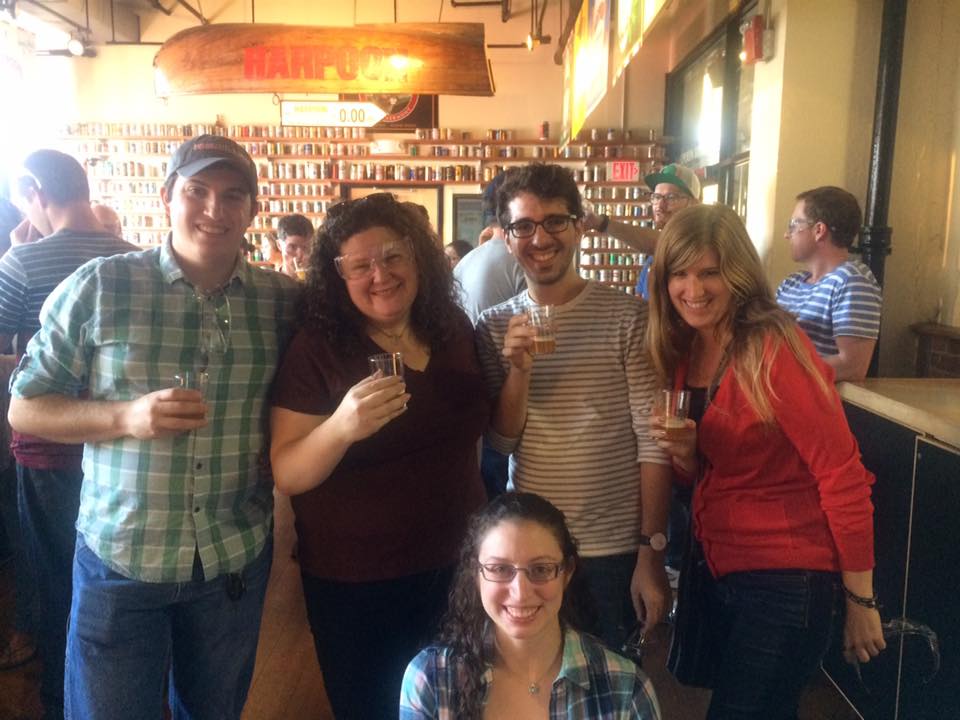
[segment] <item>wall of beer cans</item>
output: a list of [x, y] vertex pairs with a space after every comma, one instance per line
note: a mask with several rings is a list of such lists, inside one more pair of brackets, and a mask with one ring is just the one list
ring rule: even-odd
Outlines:
[[[63, 132], [63, 147], [84, 162], [90, 176], [92, 197], [113, 207], [121, 217], [126, 240], [147, 246], [159, 244], [170, 230], [160, 196], [170, 154], [187, 138], [206, 133], [227, 135], [241, 144], [256, 162], [259, 178], [259, 212], [247, 236], [255, 246], [263, 234], [272, 232], [283, 215], [300, 212], [319, 226], [329, 206], [344, 198], [343, 185], [360, 182], [385, 186], [426, 185], [463, 185], [462, 193], [479, 193], [483, 185], [508, 166], [535, 161], [556, 162], [570, 167], [594, 211], [620, 221], [641, 225], [653, 224], [646, 186], [608, 180], [608, 164], [617, 159], [636, 160], [641, 164], [641, 175], [658, 167], [662, 160], [662, 146], [652, 139], [636, 142], [630, 133], [612, 131], [588, 134], [585, 139], [561, 147], [547, 138], [517, 139], [512, 130], [488, 130], [482, 139], [454, 129], [419, 130], [408, 136], [380, 135], [363, 128], [189, 125], [91, 122], [72, 125]], [[589, 234], [581, 241], [580, 274], [631, 291], [641, 257], [609, 235]]]

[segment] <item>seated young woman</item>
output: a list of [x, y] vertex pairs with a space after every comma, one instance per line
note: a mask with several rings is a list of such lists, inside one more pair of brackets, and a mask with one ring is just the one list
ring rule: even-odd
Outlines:
[[528, 719], [562, 717], [571, 720], [656, 720], [661, 718], [657, 699], [649, 679], [634, 663], [604, 648], [599, 640], [576, 631], [577, 619], [585, 611], [585, 589], [577, 579], [578, 551], [561, 512], [539, 495], [511, 492], [498, 497], [473, 517], [462, 550], [439, 643], [420, 652], [407, 667], [401, 690], [400, 720], [447, 719], [467, 720]]

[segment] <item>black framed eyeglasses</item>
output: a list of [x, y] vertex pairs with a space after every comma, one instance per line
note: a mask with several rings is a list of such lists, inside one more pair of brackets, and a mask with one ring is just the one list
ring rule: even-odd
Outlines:
[[665, 194], [653, 193], [648, 196], [651, 203], [656, 204], [664, 200], [670, 205], [672, 205], [683, 200], [691, 200], [690, 196], [684, 194], [674, 193]]
[[510, 583], [519, 572], [523, 572], [532, 584], [545, 584], [557, 578], [566, 568], [566, 562], [540, 562], [524, 567], [506, 563], [478, 563], [480, 573], [485, 580], [497, 583]]
[[576, 220], [578, 216], [572, 215], [562, 215], [558, 214], [548, 216], [541, 221], [536, 221], [528, 219], [522, 219], [507, 225], [505, 230], [515, 237], [521, 239], [533, 236], [536, 232], [538, 226], [542, 227], [544, 231], [550, 234], [557, 234], [563, 232], [569, 227], [571, 220]]

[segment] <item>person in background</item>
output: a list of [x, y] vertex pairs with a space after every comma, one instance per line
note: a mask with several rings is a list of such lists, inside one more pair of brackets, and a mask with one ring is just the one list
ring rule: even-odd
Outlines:
[[282, 217], [279, 221], [277, 228], [277, 242], [282, 258], [282, 266], [281, 271], [288, 276], [301, 281], [305, 279], [306, 271], [313, 245], [315, 230], [309, 219], [302, 214], [293, 214]]
[[97, 220], [106, 231], [117, 237], [122, 237], [122, 223], [119, 216], [114, 209], [107, 205], [99, 203], [92, 203], [91, 206], [92, 211]]
[[[257, 173], [253, 161], [239, 145], [222, 136], [200, 135], [182, 144], [171, 158], [161, 197], [171, 220], [171, 234], [159, 248], [89, 261], [56, 288], [44, 305], [39, 329], [12, 379], [9, 418], [14, 430], [61, 443], [84, 443], [83, 481], [76, 525], [72, 600], [67, 638], [65, 715], [87, 720], [124, 719], [159, 712], [167, 684], [173, 717], [239, 718], [252, 675], [266, 585], [272, 558], [272, 482], [265, 464], [266, 393], [292, 323], [298, 286], [285, 276], [249, 266], [240, 255], [245, 233], [256, 212]], [[44, 194], [45, 180], [41, 175], [34, 191]], [[93, 217], [86, 198], [82, 212]]]
[[569, 720], [660, 720], [660, 711], [654, 688], [644, 673], [631, 661], [609, 651], [590, 635], [581, 632], [579, 614], [590, 595], [579, 578], [579, 552], [562, 513], [545, 499], [533, 494], [509, 492], [499, 497], [474, 516], [464, 542], [439, 642], [421, 651], [406, 668], [400, 695], [400, 720], [480, 720], [484, 717], [562, 717]]
[[[483, 311], [515, 296], [526, 288], [526, 280], [522, 269], [514, 256], [508, 251], [504, 234], [497, 217], [496, 206], [496, 192], [502, 183], [504, 175], [500, 173], [485, 187], [482, 198], [482, 204], [485, 227], [478, 239], [478, 246], [454, 267], [453, 274], [460, 290], [460, 303], [475, 326]], [[485, 434], [482, 442], [481, 457], [481, 472], [488, 498], [493, 498], [506, 490], [508, 479], [508, 455], [495, 450]]]
[[[4, 382], [0, 393], [0, 410], [3, 416], [0, 426], [0, 543], [0, 560], [12, 559], [14, 585], [14, 614], [9, 633], [0, 646], [0, 671], [17, 668], [33, 659], [37, 655], [33, 638], [36, 631], [36, 584], [32, 565], [28, 562], [18, 516], [17, 499], [17, 484], [15, 464], [10, 448], [11, 433], [6, 417], [9, 395], [6, 384], [18, 360], [11, 342], [0, 348], [0, 379]], [[8, 198], [9, 194], [6, 182], [0, 184], [0, 258], [11, 248], [11, 232], [24, 221], [22, 213]]]
[[692, 169], [678, 164], [671, 164], [645, 177], [645, 182], [652, 193], [649, 197], [653, 210], [654, 228], [641, 227], [611, 219], [606, 215], [597, 215], [591, 212], [586, 213], [584, 220], [585, 228], [603, 234], [608, 234], [645, 254], [645, 259], [639, 270], [636, 294], [648, 300], [647, 279], [653, 260], [653, 255], [660, 233], [674, 214], [680, 210], [699, 203], [701, 191], [700, 179]]
[[282, 271], [282, 255], [276, 239], [269, 233], [265, 233], [261, 236], [260, 243], [260, 262], [265, 263], [271, 268], [279, 272]]
[[829, 646], [834, 617], [845, 610], [844, 647], [848, 660], [867, 661], [885, 647], [873, 584], [873, 509], [870, 498], [873, 477], [863, 466], [829, 370], [791, 316], [775, 304], [760, 260], [737, 214], [718, 205], [689, 207], [672, 218], [660, 239], [652, 269], [648, 342], [654, 365], [663, 379], [692, 393], [691, 417], [677, 439], [666, 440], [662, 419], [652, 418], [653, 435], [672, 458], [676, 473], [688, 481], [698, 477], [693, 502], [696, 537], [694, 570], [706, 584], [703, 621], [711, 634], [708, 651], [714, 669], [713, 692], [707, 718], [795, 719], [800, 695]]
[[[591, 628], [610, 648], [619, 649], [639, 617], [649, 630], [665, 618], [671, 602], [663, 555], [671, 483], [668, 459], [650, 438], [646, 420], [656, 380], [643, 345], [647, 319], [646, 304], [631, 296], [579, 276], [574, 261], [582, 235], [582, 207], [579, 191], [570, 171], [557, 165], [532, 164], [508, 170], [497, 194], [498, 214], [512, 253], [523, 268], [529, 289], [509, 301], [484, 311], [477, 326], [477, 343], [488, 391], [495, 404], [488, 435], [493, 446], [502, 452], [512, 452], [510, 463], [511, 489], [542, 494], [564, 512], [584, 555], [579, 567], [597, 601], [600, 622]], [[556, 350], [550, 354], [534, 354], [534, 328], [528, 321], [530, 309], [553, 305]]]
[[[405, 663], [436, 630], [469, 515], [485, 503], [476, 445], [490, 417], [474, 347], [472, 326], [457, 304], [452, 276], [425, 214], [385, 192], [331, 206], [319, 231], [307, 278], [302, 323], [278, 374], [273, 397], [271, 458], [277, 490], [292, 497], [307, 614], [330, 703], [337, 718], [378, 720], [394, 716]], [[369, 356], [401, 352], [399, 375], [371, 374]]]
[[444, 247], [444, 252], [448, 259], [452, 270], [467, 254], [473, 250], [473, 246], [465, 240], [455, 240]]
[[[90, 259], [138, 250], [103, 228], [91, 208], [89, 186], [85, 170], [75, 158], [54, 150], [44, 149], [28, 154], [15, 181], [17, 202], [32, 226], [44, 235], [38, 241], [12, 247], [0, 260], [0, 345], [5, 347], [14, 341], [19, 355], [40, 327], [41, 306], [62, 281]], [[16, 461], [18, 505], [23, 542], [37, 586], [39, 621], [36, 638], [43, 664], [41, 694], [46, 718], [63, 717], [63, 695], [66, 630], [71, 598], [73, 553], [76, 541], [76, 525], [82, 480], [82, 445], [53, 443], [31, 435], [13, 432], [11, 446]]]
[[458, 263], [453, 271], [461, 292], [461, 305], [474, 324], [484, 310], [505, 301], [523, 291], [527, 287], [524, 274], [515, 257], [508, 251], [505, 236], [497, 218], [496, 205], [496, 193], [503, 181], [503, 172], [494, 178], [484, 189], [482, 203], [485, 226], [478, 240], [478, 246]]
[[866, 376], [879, 334], [882, 304], [881, 290], [871, 270], [861, 262], [850, 258], [849, 252], [860, 230], [862, 217], [858, 201], [852, 194], [838, 187], [824, 186], [800, 193], [785, 235], [790, 245], [792, 260], [805, 264], [806, 270], [792, 274], [781, 283], [777, 290], [777, 302], [797, 319], [826, 363], [834, 369], [836, 381], [863, 380]]

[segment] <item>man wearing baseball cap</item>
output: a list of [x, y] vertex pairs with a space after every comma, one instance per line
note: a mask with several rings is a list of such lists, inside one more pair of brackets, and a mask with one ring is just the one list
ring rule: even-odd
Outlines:
[[250, 685], [272, 548], [272, 483], [265, 465], [265, 397], [292, 320], [298, 284], [286, 276], [246, 264], [241, 251], [245, 232], [256, 213], [257, 168], [242, 147], [223, 137], [204, 135], [184, 143], [172, 156], [161, 197], [170, 217], [171, 233], [159, 248], [94, 260], [81, 267], [52, 293], [41, 316], [41, 325], [11, 382], [11, 426], [57, 442], [85, 442], [66, 662], [65, 707], [68, 718], [135, 718], [163, 703], [164, 680], [169, 669], [169, 696], [175, 718], [239, 718]]
[[684, 208], [699, 203], [701, 188], [699, 178], [692, 169], [678, 164], [670, 164], [655, 173], [645, 176], [645, 181], [651, 192], [650, 198], [654, 217], [654, 228], [646, 228], [615, 221], [604, 215], [587, 214], [584, 221], [586, 228], [611, 235], [648, 256], [640, 268], [636, 293], [647, 299], [647, 279], [659, 233], [673, 214]]

